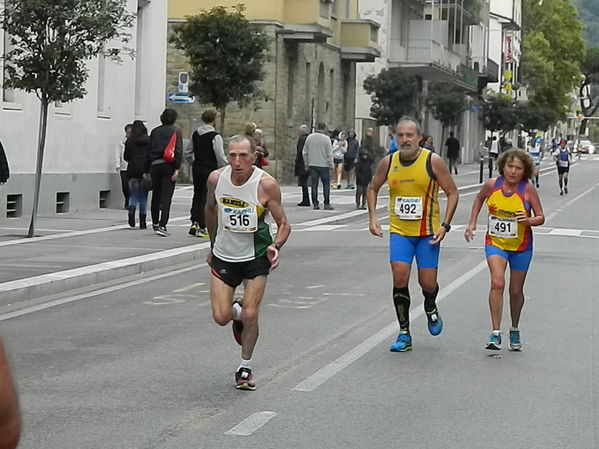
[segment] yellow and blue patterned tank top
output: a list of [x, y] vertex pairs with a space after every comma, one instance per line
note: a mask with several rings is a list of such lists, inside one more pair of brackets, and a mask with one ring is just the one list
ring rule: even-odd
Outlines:
[[525, 180], [520, 182], [516, 191], [508, 195], [503, 190], [503, 186], [504, 180], [503, 176], [499, 176], [496, 181], [493, 189], [486, 201], [488, 209], [488, 225], [485, 243], [507, 251], [526, 251], [532, 247], [532, 232], [531, 227], [521, 222], [516, 221], [516, 211], [525, 211], [530, 216], [531, 205], [524, 199], [524, 191], [529, 181]]
[[395, 152], [391, 157], [387, 178], [390, 198], [389, 206], [390, 222], [390, 232], [408, 236], [425, 236], [434, 234], [439, 227], [439, 211], [438, 194], [439, 186], [433, 174], [431, 162], [432, 152], [422, 147], [418, 156], [415, 160], [406, 162], [400, 159], [400, 151]]

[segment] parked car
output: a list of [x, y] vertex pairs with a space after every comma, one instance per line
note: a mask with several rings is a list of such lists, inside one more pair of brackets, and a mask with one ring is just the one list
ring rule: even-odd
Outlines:
[[581, 139], [579, 142], [578, 146], [578, 150], [583, 153], [590, 154], [594, 154], [595, 150], [595, 145], [592, 144], [590, 140], [586, 139]]

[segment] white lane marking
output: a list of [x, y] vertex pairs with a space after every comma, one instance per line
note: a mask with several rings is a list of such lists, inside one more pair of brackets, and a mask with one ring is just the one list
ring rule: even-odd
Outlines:
[[[397, 322], [394, 321], [341, 356], [292, 388], [293, 391], [311, 392], [345, 368], [397, 332]], [[440, 292], [437, 301], [440, 302], [480, 272], [484, 270], [487, 266], [486, 259], [456, 279]], [[419, 305], [410, 311], [412, 315], [412, 320], [424, 314], [423, 306]]]
[[185, 254], [210, 247], [210, 241], [205, 243], [178, 248], [171, 249], [149, 254], [91, 265], [63, 271], [45, 274], [17, 280], [0, 283], [0, 293], [41, 284], [47, 283], [108, 270], [120, 268], [152, 261], [160, 259]]
[[553, 229], [547, 234], [549, 235], [570, 236], [579, 236], [582, 232], [582, 230], [572, 229]]
[[567, 202], [561, 207], [557, 209], [550, 214], [546, 217], [546, 222], [551, 220], [554, 218], [566, 208], [568, 207], [589, 193], [596, 188], [599, 184], [599, 183], [597, 183], [591, 187], [572, 199]]
[[304, 288], [309, 289], [313, 289], [322, 288], [325, 286], [323, 285], [315, 285], [311, 286], [307, 286]]
[[315, 226], [303, 229], [296, 230], [293, 232], [302, 232], [323, 231], [330, 231], [345, 227], [346, 225], [319, 225]]
[[13, 318], [25, 315], [57, 306], [85, 299], [104, 294], [135, 286], [191, 271], [205, 267], [208, 264], [204, 263], [199, 265], [180, 269], [152, 276], [147, 278], [136, 280], [121, 284], [73, 296], [52, 301], [38, 305], [29, 307], [13, 312], [0, 315], [0, 321], [4, 321]]
[[[323, 224], [328, 223], [332, 221], [337, 221], [368, 213], [364, 210], [355, 210], [349, 212], [337, 215], [330, 217], [326, 217], [319, 219], [312, 220], [305, 222], [297, 224], [303, 226], [314, 226]], [[387, 205], [378, 205], [376, 209], [387, 207]]]
[[[75, 230], [71, 229], [54, 229], [40, 228], [36, 228], [36, 231], [53, 232], [60, 232], [64, 233], [68, 232], [72, 232]], [[12, 227], [0, 227], [0, 230], [7, 230], [28, 231], [28, 228], [24, 227], [18, 227], [20, 228]]]
[[231, 429], [224, 434], [227, 435], [250, 436], [266, 424], [266, 423], [277, 415], [277, 412], [267, 411], [258, 412], [251, 415], [236, 426]]
[[[10, 246], [19, 244], [34, 243], [47, 240], [53, 240], [63, 238], [85, 235], [89, 235], [121, 229], [129, 229], [129, 225], [115, 225], [113, 226], [77, 231], [30, 238], [24, 238], [0, 242], [0, 247], [6, 246]], [[170, 219], [171, 222], [180, 221], [190, 219], [186, 216], [184, 217], [178, 217]]]

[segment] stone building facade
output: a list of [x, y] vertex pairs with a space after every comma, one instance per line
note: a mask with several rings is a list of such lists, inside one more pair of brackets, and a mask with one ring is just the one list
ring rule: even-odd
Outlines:
[[[266, 75], [261, 87], [265, 95], [256, 105], [242, 108], [233, 103], [226, 108], [225, 137], [243, 132], [246, 121], [255, 122], [264, 133], [271, 163], [266, 169], [282, 182], [292, 182], [293, 176], [298, 127], [303, 124], [313, 127], [320, 121], [325, 122], [331, 131], [352, 128], [355, 118], [356, 59], [364, 55], [353, 47], [345, 46], [335, 36], [335, 27], [327, 28], [317, 24], [297, 25], [262, 17], [265, 13], [252, 17], [250, 8], [247, 17], [261, 26], [270, 38], [269, 58], [264, 67]], [[182, 51], [175, 49], [170, 43], [167, 54], [167, 92], [177, 92], [179, 72], [189, 71], [186, 59]], [[183, 130], [184, 136], [189, 137], [197, 125], [201, 112], [211, 105], [191, 104], [169, 104], [180, 113], [179, 125]], [[346, 19], [347, 25], [364, 25], [358, 19]], [[171, 17], [170, 27], [181, 19]], [[319, 5], [321, 1], [314, 1], [315, 6]], [[374, 25], [367, 23], [368, 28]]]

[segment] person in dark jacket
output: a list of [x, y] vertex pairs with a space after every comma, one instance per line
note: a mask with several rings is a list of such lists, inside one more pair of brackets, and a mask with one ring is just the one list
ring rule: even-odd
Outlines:
[[208, 109], [201, 114], [202, 124], [193, 132], [191, 140], [184, 153], [185, 160], [192, 165], [194, 192], [190, 213], [192, 223], [188, 233], [193, 236], [207, 238], [208, 234], [206, 229], [205, 210], [207, 195], [207, 183], [208, 177], [213, 170], [227, 165], [222, 137], [217, 133], [214, 127], [217, 113], [215, 109]]
[[4, 149], [1, 142], [0, 143], [0, 184], [4, 184], [9, 178], [10, 176], [10, 172], [8, 163]]
[[298, 184], [302, 189], [302, 201], [297, 206], [310, 206], [308, 187], [309, 172], [305, 168], [302, 152], [303, 150], [304, 144], [309, 133], [309, 129], [307, 125], [304, 124], [299, 127], [296, 153], [294, 174], [298, 177]]
[[[182, 137], [181, 132], [175, 125], [178, 114], [174, 109], [166, 108], [160, 118], [162, 125], [153, 129], [150, 135], [149, 160], [153, 191], [151, 204], [152, 226], [157, 235], [166, 237], [168, 235], [166, 227], [169, 219], [170, 209], [175, 186], [182, 160]], [[174, 133], [176, 137], [175, 158], [174, 162], [168, 162], [163, 159], [164, 151]]]
[[355, 171], [354, 167], [356, 162], [357, 162], [360, 144], [357, 138], [356, 134], [354, 130], [349, 130], [347, 134], [347, 148], [346, 152], [344, 156], [344, 170], [346, 174], [347, 178], [347, 182], [346, 189], [354, 189], [355, 187], [353, 183], [355, 175]]
[[366, 148], [362, 148], [359, 152], [357, 164], [355, 164], [356, 178], [356, 209], [367, 209], [366, 204], [366, 200], [367, 190], [373, 176], [373, 158]]
[[143, 185], [143, 181], [144, 177], [148, 178], [150, 170], [148, 152], [149, 154], [149, 139], [146, 126], [139, 120], [135, 120], [132, 125], [129, 137], [125, 143], [125, 148], [123, 157], [127, 164], [127, 175], [129, 187], [128, 220], [129, 226], [135, 228], [135, 213], [137, 205], [139, 204], [140, 229], [146, 229], [147, 193]]

